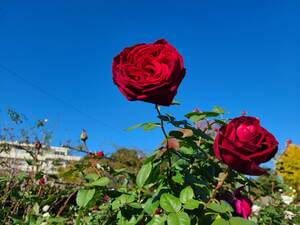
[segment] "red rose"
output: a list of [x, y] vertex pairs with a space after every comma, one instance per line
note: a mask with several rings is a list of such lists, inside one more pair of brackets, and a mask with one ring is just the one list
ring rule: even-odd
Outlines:
[[40, 178], [38, 181], [38, 184], [41, 185], [45, 185], [46, 184], [46, 180], [44, 178]]
[[99, 151], [98, 153], [97, 151], [97, 156], [99, 157], [103, 157], [104, 154], [103, 151]]
[[241, 196], [241, 197], [236, 198], [234, 201], [234, 207], [235, 213], [239, 216], [243, 217], [245, 219], [249, 219], [247, 218], [251, 215], [252, 211], [251, 206], [252, 208], [252, 202], [246, 197]]
[[244, 197], [241, 193], [241, 190], [243, 190], [244, 186], [242, 186], [234, 191], [233, 193], [227, 192], [223, 193], [220, 195], [218, 197], [219, 200], [223, 200], [229, 203], [233, 208], [236, 215], [245, 218], [243, 219], [248, 219], [249, 215], [250, 216], [252, 212], [251, 206], [252, 208], [252, 203], [250, 199], [245, 196]]
[[245, 196], [242, 195], [241, 192], [244, 188], [244, 186], [241, 187], [235, 190], [233, 194], [234, 196], [233, 204], [232, 204], [236, 214], [239, 216], [243, 217], [244, 219], [248, 219], [252, 212], [252, 203], [250, 199]]
[[156, 104], [167, 106], [171, 104], [173, 99], [177, 92], [178, 87], [185, 75], [185, 69], [183, 65], [183, 59], [176, 49], [165, 40], [161, 39], [152, 44], [138, 44], [128, 48], [126, 48], [118, 55], [113, 60], [112, 70], [113, 76], [113, 80], [123, 95], [130, 101], [139, 100]]
[[253, 117], [241, 116], [230, 121], [228, 124], [221, 127], [215, 139], [214, 146], [214, 152], [217, 158], [222, 161], [230, 167], [241, 173], [249, 175], [261, 175], [267, 173], [267, 171], [259, 167], [259, 164], [269, 161], [276, 153], [278, 149], [278, 143], [274, 136], [261, 126], [259, 120]]

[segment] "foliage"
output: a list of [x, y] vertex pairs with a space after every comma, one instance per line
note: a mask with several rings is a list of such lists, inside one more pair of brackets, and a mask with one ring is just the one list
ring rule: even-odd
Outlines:
[[[71, 163], [65, 167], [58, 167], [58, 177], [63, 181], [69, 183], [74, 183], [79, 184], [85, 181], [80, 178], [80, 172], [93, 174], [94, 173], [99, 173], [105, 175], [111, 179], [110, 187], [115, 188], [120, 187], [121, 184], [125, 182], [129, 185], [133, 185], [132, 179], [128, 179], [124, 174], [126, 174], [130, 177], [135, 177], [138, 171], [141, 167], [145, 156], [143, 152], [134, 149], [120, 148], [110, 156], [99, 157], [95, 154], [90, 154], [90, 156], [85, 156], [79, 161], [75, 161]], [[107, 173], [103, 172], [107, 170]]]
[[[52, 176], [48, 175], [45, 183], [38, 182], [45, 175], [38, 171], [34, 176], [24, 173], [19, 173], [15, 176], [0, 176], [0, 220], [5, 224], [40, 225], [52, 224], [115, 225], [190, 225], [211, 224], [215, 225], [288, 224], [299, 224], [299, 215], [296, 215], [299, 210], [296, 196], [293, 200], [293, 204], [286, 204], [282, 199], [283, 194], [290, 195], [291, 190], [278, 176], [271, 172], [255, 180], [231, 170], [215, 157], [212, 150], [215, 136], [215, 125], [222, 125], [228, 123], [224, 117], [224, 110], [218, 107], [206, 112], [191, 112], [186, 115], [186, 119], [179, 120], [167, 113], [163, 114], [157, 106], [159, 123], [153, 123], [161, 128], [165, 137], [161, 145], [150, 155], [146, 157], [141, 152], [131, 149], [120, 149], [110, 156], [100, 156], [90, 153], [78, 162], [73, 162], [66, 167], [59, 170], [58, 176]], [[245, 187], [242, 195], [249, 197], [257, 205], [263, 208], [257, 213], [253, 213], [247, 221], [237, 215], [232, 205], [220, 198], [223, 193], [232, 192], [241, 186]], [[135, 128], [149, 128], [151, 123], [145, 123], [141, 126], [135, 126]], [[292, 212], [295, 216], [291, 219], [286, 217], [286, 211]], [[165, 130], [166, 125], [174, 128], [169, 132]], [[83, 146], [80, 150], [86, 151], [88, 146]], [[205, 125], [199, 127], [199, 122]]]
[[300, 146], [298, 146], [294, 144], [288, 144], [286, 148], [282, 154], [279, 157], [276, 163], [276, 171], [279, 175], [283, 177], [284, 181], [299, 192], [300, 192]]
[[[271, 224], [278, 225], [300, 224], [300, 206], [299, 195], [298, 198], [295, 194], [295, 189], [287, 185], [274, 171], [270, 171], [270, 175], [264, 175], [258, 178], [256, 182], [256, 187], [251, 191], [253, 198], [254, 196], [253, 203], [254, 205], [251, 219], [255, 221], [259, 225]], [[286, 197], [290, 197], [292, 202], [287, 202], [283, 199]], [[288, 218], [288, 214], [289, 212], [293, 214], [292, 218]]]

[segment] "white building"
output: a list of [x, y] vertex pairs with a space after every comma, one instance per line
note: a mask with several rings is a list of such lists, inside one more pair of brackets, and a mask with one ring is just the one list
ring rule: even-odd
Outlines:
[[[50, 174], [55, 174], [58, 167], [66, 165], [69, 161], [77, 161], [82, 158], [78, 156], [72, 156], [68, 154], [69, 149], [64, 147], [56, 147], [42, 146], [38, 153], [33, 144], [26, 144], [15, 142], [5, 142], [1, 141], [0, 144], [0, 162], [7, 165], [11, 168], [15, 168], [19, 170], [26, 171], [33, 171], [34, 167], [31, 162], [33, 161], [33, 156], [36, 157], [39, 165], [39, 170], [45, 173]], [[1, 170], [6, 168], [0, 165]]]

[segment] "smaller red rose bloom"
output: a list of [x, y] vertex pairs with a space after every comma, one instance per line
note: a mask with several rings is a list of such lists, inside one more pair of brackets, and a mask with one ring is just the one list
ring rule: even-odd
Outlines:
[[252, 211], [251, 206], [252, 208], [252, 204], [251, 202], [248, 198], [244, 197], [241, 197], [234, 200], [234, 205], [235, 213], [239, 216], [244, 217], [242, 218], [246, 219], [251, 215]]
[[267, 173], [267, 171], [259, 167], [259, 164], [269, 161], [276, 153], [278, 149], [278, 143], [274, 136], [261, 126], [259, 120], [253, 117], [245, 116], [241, 116], [230, 121], [228, 124], [221, 127], [214, 141], [214, 152], [217, 158], [222, 161], [230, 167], [241, 173], [249, 175], [261, 175]]
[[153, 43], [149, 44], [138, 44], [124, 49], [121, 53], [114, 57], [112, 67], [113, 81], [118, 87], [121, 93], [130, 101], [138, 100], [161, 105], [168, 106], [171, 104], [173, 99], [177, 92], [178, 87], [185, 75], [185, 70], [182, 57], [174, 47], [169, 44], [166, 40], [160, 39]]
[[98, 153], [97, 151], [97, 156], [99, 157], [103, 157], [104, 155], [103, 151], [99, 151]]
[[242, 195], [241, 192], [241, 190], [245, 187], [243, 186], [234, 191], [233, 193], [229, 192], [222, 193], [222, 194], [218, 196], [219, 201], [220, 200], [223, 200], [229, 203], [233, 208], [236, 215], [245, 218], [243, 219], [248, 219], [252, 212], [252, 203], [247, 197]]
[[43, 184], [44, 186], [46, 182], [44, 178], [41, 178], [38, 180], [38, 184], [42, 186]]
[[242, 217], [245, 219], [246, 219], [251, 215], [252, 211], [252, 204], [251, 200], [250, 200], [246, 197], [241, 194], [241, 190], [245, 189], [244, 188], [244, 186], [242, 186], [234, 191], [234, 197], [235, 197], [233, 201], [233, 205], [235, 212], [237, 215]]

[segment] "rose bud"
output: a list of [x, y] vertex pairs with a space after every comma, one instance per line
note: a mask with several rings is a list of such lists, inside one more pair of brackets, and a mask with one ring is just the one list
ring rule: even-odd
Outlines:
[[88, 138], [87, 131], [86, 133], [85, 129], [83, 129], [80, 135], [80, 137], [81, 141], [86, 142]]
[[103, 157], [104, 155], [103, 151], [99, 151], [98, 153], [97, 151], [97, 156], [99, 157]]
[[97, 205], [93, 207], [92, 210], [93, 212], [94, 210], [94, 212], [99, 210], [99, 205], [98, 207]]
[[36, 140], [35, 144], [34, 145], [35, 149], [39, 151], [42, 147], [42, 145], [39, 140]]
[[292, 140], [290, 139], [289, 138], [286, 142], [286, 146], [287, 146], [291, 144], [292, 144]]
[[167, 148], [169, 149], [173, 149], [177, 151], [178, 149], [179, 151], [180, 146], [179, 142], [176, 138], [172, 137], [169, 137], [171, 138], [167, 140]]
[[234, 202], [234, 206], [235, 212], [238, 216], [244, 217], [242, 218], [246, 219], [251, 215], [252, 209], [252, 204], [250, 200], [248, 198], [244, 197], [239, 197], [241, 198], [237, 198]]
[[201, 110], [197, 107], [193, 109], [193, 112], [201, 112]]
[[161, 39], [151, 44], [139, 44], [126, 48], [118, 55], [114, 57], [112, 66], [113, 80], [118, 87], [121, 93], [130, 101], [138, 100], [152, 103], [167, 106], [171, 104], [173, 99], [177, 92], [178, 87], [185, 75], [185, 70], [182, 57], [173, 46], [171, 46], [165, 39]]
[[252, 211], [252, 202], [246, 197], [241, 194], [241, 190], [245, 189], [244, 188], [244, 186], [242, 186], [234, 191], [234, 196], [235, 198], [233, 204], [235, 211], [235, 213], [239, 216], [244, 217], [242, 218], [246, 219], [251, 215]]
[[218, 200], [223, 200], [227, 202], [232, 206], [234, 210], [236, 215], [244, 218], [245, 219], [246, 219], [251, 215], [252, 211], [252, 203], [247, 197], [243, 196], [242, 197], [241, 190], [245, 187], [243, 186], [234, 191], [234, 193], [228, 192], [222, 193], [222, 194], [218, 196]]
[[161, 208], [157, 208], [155, 212], [156, 215], [160, 215], [162, 212]]
[[253, 117], [241, 116], [230, 121], [228, 124], [221, 127], [218, 132], [214, 142], [214, 152], [217, 158], [222, 161], [230, 167], [241, 173], [249, 175], [261, 175], [267, 173], [267, 171], [259, 167], [259, 164], [269, 161], [276, 153], [278, 149], [278, 143], [274, 136], [261, 126], [259, 120]]
[[246, 111], [242, 111], [241, 114], [241, 116], [246, 116], [247, 114], [247, 112]]
[[104, 195], [102, 200], [104, 201], [102, 202], [105, 202], [109, 201], [110, 197], [108, 195]]

